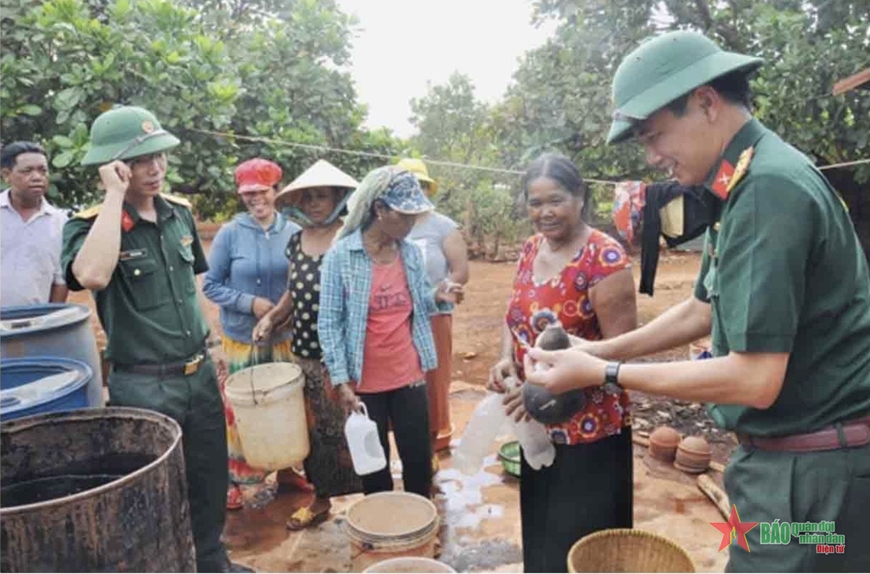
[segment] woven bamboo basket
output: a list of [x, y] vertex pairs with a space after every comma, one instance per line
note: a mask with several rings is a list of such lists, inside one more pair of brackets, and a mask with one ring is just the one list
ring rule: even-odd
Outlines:
[[567, 561], [568, 571], [576, 573], [587, 572], [696, 572], [695, 565], [684, 549], [665, 537], [646, 531], [635, 529], [607, 529], [584, 537], [574, 544], [569, 552]]

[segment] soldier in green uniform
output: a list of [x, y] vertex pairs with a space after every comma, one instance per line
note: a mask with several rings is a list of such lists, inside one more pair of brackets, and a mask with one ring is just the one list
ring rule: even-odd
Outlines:
[[228, 478], [225, 419], [214, 366], [206, 348], [208, 329], [199, 304], [195, 274], [206, 272], [207, 265], [188, 201], [162, 194], [166, 169], [165, 151], [179, 144], [177, 137], [162, 129], [156, 118], [146, 109], [130, 106], [116, 108], [99, 115], [91, 129], [91, 147], [81, 164], [100, 165], [99, 176], [106, 195], [102, 203], [76, 215], [65, 225], [62, 264], [70, 290], [91, 289], [95, 298], [98, 314], [108, 339], [106, 354], [112, 365], [108, 383], [111, 405], [151, 409], [172, 417], [182, 426], [189, 501], [198, 572], [234, 571], [238, 567], [229, 563], [220, 537], [224, 526]]
[[[625, 58], [613, 78], [614, 120], [607, 140], [613, 143], [636, 137], [644, 147], [649, 165], [666, 170], [683, 185], [703, 185], [721, 200], [717, 222], [710, 228], [694, 295], [634, 332], [600, 342], [577, 341], [575, 349], [556, 352], [533, 351], [529, 358], [553, 367], [540, 373], [526, 365], [530, 380], [556, 391], [605, 384], [709, 404], [709, 413], [718, 424], [735, 433], [740, 443], [725, 473], [725, 489], [743, 522], [835, 523], [835, 533], [846, 536], [843, 554], [822, 555], [813, 544], [800, 544], [796, 535], [785, 545], [760, 544], [760, 528], [751, 528], [743, 545], [731, 544], [728, 571], [870, 571], [870, 523], [866, 522], [870, 501], [870, 280], [866, 263], [844, 203], [811, 161], [751, 116], [747, 75], [762, 63], [759, 59], [724, 51], [702, 34], [675, 31], [646, 41]], [[621, 365], [621, 361], [687, 344], [711, 333], [715, 357], [709, 360]]]

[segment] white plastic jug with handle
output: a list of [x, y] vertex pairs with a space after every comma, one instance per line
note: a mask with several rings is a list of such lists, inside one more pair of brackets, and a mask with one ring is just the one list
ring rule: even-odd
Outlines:
[[377, 424], [369, 418], [365, 404], [360, 402], [362, 412], [352, 412], [345, 423], [345, 434], [352, 460], [355, 472], [361, 476], [373, 473], [383, 469], [387, 466], [387, 462], [384, 450], [379, 440]]

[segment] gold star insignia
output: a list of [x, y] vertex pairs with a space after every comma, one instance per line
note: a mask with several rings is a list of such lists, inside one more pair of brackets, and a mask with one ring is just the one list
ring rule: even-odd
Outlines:
[[728, 183], [726, 191], [729, 192], [733, 189], [746, 173], [750, 162], [754, 153], [754, 147], [751, 146], [744, 150], [740, 155], [732, 177]]

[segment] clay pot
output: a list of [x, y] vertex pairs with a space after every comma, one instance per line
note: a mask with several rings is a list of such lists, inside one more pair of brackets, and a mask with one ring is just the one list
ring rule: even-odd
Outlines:
[[680, 443], [677, 449], [675, 463], [675, 467], [683, 471], [696, 474], [705, 472], [709, 465], [711, 458], [711, 449], [705, 438], [698, 436], [691, 436], [683, 439]]
[[680, 434], [674, 429], [668, 426], [658, 426], [649, 437], [649, 452], [652, 457], [665, 462], [673, 462], [675, 458], [678, 446], [681, 440]]

